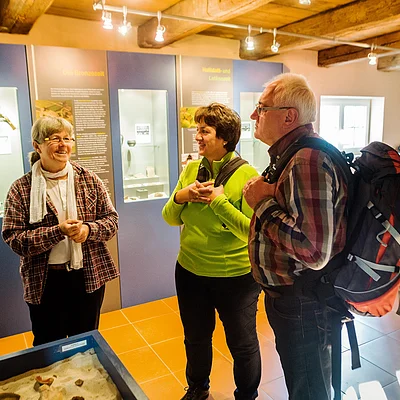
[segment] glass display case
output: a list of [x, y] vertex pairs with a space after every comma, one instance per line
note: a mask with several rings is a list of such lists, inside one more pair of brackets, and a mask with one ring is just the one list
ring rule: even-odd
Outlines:
[[169, 182], [168, 155], [167, 103], [167, 90], [142, 90], [120, 89], [118, 93], [120, 120], [120, 137], [122, 161], [124, 198], [125, 202], [156, 199], [169, 197], [170, 193]]
[[0, 169], [1, 173], [0, 186], [0, 217], [3, 217], [4, 207], [4, 201], [10, 186], [15, 180], [24, 174], [22, 148], [17, 99], [17, 88], [11, 87], [0, 87]]
[[240, 115], [242, 122], [242, 126], [240, 142], [240, 155], [261, 174], [268, 165], [270, 159], [267, 151], [269, 147], [259, 140], [254, 138], [255, 121], [251, 120], [250, 116], [253, 112], [258, 101], [262, 93], [260, 92], [240, 92]]

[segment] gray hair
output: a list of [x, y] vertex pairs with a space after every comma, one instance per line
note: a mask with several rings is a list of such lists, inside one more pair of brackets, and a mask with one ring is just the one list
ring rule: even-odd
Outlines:
[[264, 85], [265, 87], [272, 86], [272, 90], [273, 104], [270, 106], [279, 107], [292, 107], [298, 110], [299, 116], [299, 124], [302, 125], [314, 122], [316, 118], [316, 100], [315, 95], [305, 77], [302, 75], [291, 73], [284, 73], [276, 76]]
[[[31, 131], [31, 136], [32, 140], [39, 144], [43, 143], [45, 139], [56, 133], [64, 132], [64, 131], [70, 135], [73, 135], [73, 127], [71, 123], [64, 119], [59, 117], [45, 116], [37, 119], [33, 125]], [[31, 166], [40, 159], [40, 155], [35, 151], [31, 151], [28, 156]]]

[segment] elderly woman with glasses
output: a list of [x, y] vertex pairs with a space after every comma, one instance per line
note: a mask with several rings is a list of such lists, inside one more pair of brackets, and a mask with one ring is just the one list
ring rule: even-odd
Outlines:
[[6, 198], [2, 231], [3, 240], [21, 257], [20, 270], [24, 291], [24, 298], [29, 308], [34, 338], [33, 344], [38, 345], [98, 328], [101, 305], [104, 297], [105, 284], [119, 275], [106, 244], [117, 232], [118, 224], [118, 215], [112, 204], [102, 181], [92, 172], [70, 160], [74, 141], [72, 124], [62, 118], [42, 117], [37, 120], [32, 128], [32, 143], [35, 151], [30, 154], [31, 171], [12, 183]]
[[192, 161], [186, 165], [171, 197], [163, 209], [163, 218], [171, 225], [183, 225], [175, 274], [176, 287], [181, 319], [184, 327], [186, 355], [187, 359], [186, 374], [188, 385], [187, 392], [181, 400], [202, 400], [208, 398], [212, 356], [212, 338], [215, 327], [215, 310], [223, 324], [227, 343], [233, 358], [233, 370], [236, 386], [235, 399], [248, 400], [257, 398], [261, 372], [260, 353], [256, 330], [256, 318], [257, 304], [260, 288], [251, 275], [247, 247], [247, 242], [252, 211], [245, 201], [242, 191], [245, 184], [250, 178], [258, 175], [255, 169], [247, 164], [240, 166], [224, 185], [215, 186], [214, 181], [232, 159], [236, 158], [234, 150], [240, 138], [241, 121], [236, 112], [221, 104], [213, 103], [206, 107], [199, 107], [194, 115], [197, 128], [196, 138], [201, 159]]

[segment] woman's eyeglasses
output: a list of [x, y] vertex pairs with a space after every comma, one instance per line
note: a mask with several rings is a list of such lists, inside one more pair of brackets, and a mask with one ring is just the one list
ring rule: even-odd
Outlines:
[[62, 140], [64, 144], [71, 144], [75, 142], [75, 139], [71, 137], [64, 137], [64, 138], [57, 136], [51, 136], [53, 137], [48, 137], [43, 140], [55, 144], [59, 144]]
[[261, 106], [258, 102], [255, 106], [257, 113], [259, 117], [263, 111], [268, 111], [281, 110], [293, 108], [294, 107], [275, 107]]

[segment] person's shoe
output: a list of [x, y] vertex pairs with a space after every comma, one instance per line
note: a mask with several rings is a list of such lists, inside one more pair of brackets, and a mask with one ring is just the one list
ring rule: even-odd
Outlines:
[[183, 400], [204, 400], [208, 398], [209, 396], [209, 390], [201, 387], [187, 387], [184, 389], [188, 392], [180, 399]]

